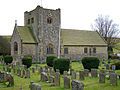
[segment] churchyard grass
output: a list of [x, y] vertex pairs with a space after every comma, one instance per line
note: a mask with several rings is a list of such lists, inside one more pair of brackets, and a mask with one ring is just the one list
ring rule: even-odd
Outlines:
[[[29, 85], [30, 85], [30, 81], [35, 81], [33, 82], [38, 83], [42, 86], [42, 90], [71, 90], [69, 89], [64, 89], [63, 78], [61, 77], [63, 77], [61, 74], [60, 86], [49, 86], [52, 84], [45, 82], [40, 82], [40, 77], [38, 72], [34, 72], [36, 73], [31, 73], [31, 77], [30, 79], [28, 78], [24, 79], [26, 78], [17, 77], [19, 76], [15, 75], [14, 76], [15, 85], [12, 87], [6, 87], [4, 84], [0, 83], [0, 90], [20, 90], [20, 86], [21, 88], [22, 86], [23, 90], [30, 90]], [[120, 90], [120, 79], [118, 79], [118, 84], [119, 85], [115, 86], [110, 85], [110, 83], [108, 79], [106, 77], [105, 83], [102, 84], [100, 83], [99, 82], [98, 76], [97, 78], [87, 77], [85, 77], [85, 80], [81, 81], [84, 83], [84, 90]], [[83, 67], [81, 63], [77, 62], [73, 62], [71, 63], [72, 69], [74, 69], [76, 71], [83, 70]], [[37, 65], [43, 66], [47, 65], [45, 64], [39, 64]], [[120, 70], [115, 71], [118, 73], [120, 73]], [[0, 69], [2, 69], [2, 65], [0, 65]], [[31, 67], [35, 67], [35, 63], [34, 65]]]

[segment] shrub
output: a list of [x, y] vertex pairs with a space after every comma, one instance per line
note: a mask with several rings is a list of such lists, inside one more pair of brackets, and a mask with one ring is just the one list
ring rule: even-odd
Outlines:
[[84, 57], [82, 60], [83, 67], [86, 69], [90, 69], [88, 70], [91, 71], [91, 68], [99, 69], [98, 68], [100, 62], [98, 58], [96, 57]]
[[7, 65], [11, 63], [12, 63], [13, 59], [13, 57], [9, 55], [5, 55], [7, 56], [4, 56], [4, 61], [6, 64]]
[[57, 68], [58, 70], [59, 68], [60, 74], [63, 74], [64, 71], [68, 71], [70, 66], [70, 60], [69, 59], [59, 58], [60, 59], [55, 59], [53, 65], [55, 72]]
[[22, 64], [27, 66], [28, 69], [32, 64], [32, 57], [30, 56], [24, 56], [24, 58], [22, 60]]
[[52, 56], [48, 56], [46, 60], [46, 62], [48, 66], [53, 67], [53, 63], [55, 59], [56, 58], [58, 57]]

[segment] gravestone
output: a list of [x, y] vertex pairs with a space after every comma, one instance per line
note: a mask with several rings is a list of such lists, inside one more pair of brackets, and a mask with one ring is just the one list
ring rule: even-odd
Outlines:
[[105, 83], [105, 75], [106, 77], [105, 73], [101, 72], [99, 74], [99, 83]]
[[68, 78], [65, 74], [64, 79], [64, 87], [65, 89], [69, 89], [70, 87], [70, 78]]
[[50, 75], [52, 75], [52, 69], [54, 68], [50, 67], [49, 70]]
[[106, 64], [106, 69], [109, 70], [110, 66], [109, 64]]
[[56, 86], [60, 86], [60, 74], [61, 73], [57, 72], [55, 74], [55, 84]]
[[76, 79], [76, 72], [74, 71], [72, 71], [71, 79], [72, 77], [72, 79]]
[[30, 78], [30, 70], [27, 69], [26, 71], [25, 78]]
[[17, 69], [17, 75], [20, 76], [21, 76], [21, 70], [19, 69]]
[[48, 81], [48, 78], [47, 73], [43, 72], [41, 74], [41, 81]]
[[117, 84], [117, 74], [115, 73], [110, 73], [110, 84], [116, 86]]
[[116, 70], [116, 66], [114, 65], [112, 65], [112, 70]]
[[50, 73], [50, 75], [55, 76], [55, 72], [53, 68]]
[[21, 77], [25, 77], [26, 72], [23, 68], [22, 72]]
[[0, 72], [0, 82], [3, 82], [4, 80], [4, 73]]
[[98, 75], [97, 69], [91, 69], [91, 77], [97, 77]]
[[88, 69], [84, 69], [84, 73], [85, 77], [88, 77], [89, 75], [89, 70]]
[[67, 70], [66, 72], [65, 70], [63, 73], [64, 76], [67, 76], [68, 74]]
[[41, 90], [41, 85], [38, 84], [33, 82], [30, 82], [30, 90]]
[[43, 71], [43, 68], [41, 67], [39, 67], [38, 71], [40, 75]]
[[79, 78], [80, 80], [84, 80], [85, 79], [84, 75], [85, 77], [84, 72], [85, 71], [79, 71]]
[[35, 73], [35, 68], [33, 66], [32, 71], [32, 73]]
[[84, 90], [84, 84], [81, 82], [77, 80], [72, 80], [71, 84], [72, 88], [72, 90]]
[[55, 83], [55, 77], [50, 75], [49, 78], [50, 83]]

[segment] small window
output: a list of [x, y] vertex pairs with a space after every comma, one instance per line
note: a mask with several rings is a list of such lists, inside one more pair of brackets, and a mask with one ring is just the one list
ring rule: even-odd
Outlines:
[[51, 44], [49, 44], [47, 48], [47, 54], [54, 54], [54, 52], [53, 45]]
[[93, 53], [96, 53], [96, 48], [93, 48]]
[[88, 51], [88, 49], [86, 48], [84, 48], [84, 53], [87, 53]]
[[28, 24], [30, 24], [30, 19], [28, 19]]
[[34, 23], [34, 18], [31, 18], [31, 23]]
[[18, 46], [17, 42], [14, 42], [14, 51], [18, 51]]
[[47, 23], [50, 24], [52, 23], [52, 18], [50, 17], [47, 18]]
[[68, 54], [68, 48], [64, 48], [64, 54]]

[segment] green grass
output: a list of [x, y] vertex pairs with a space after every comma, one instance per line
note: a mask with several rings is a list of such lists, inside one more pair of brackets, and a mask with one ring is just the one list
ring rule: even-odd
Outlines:
[[[0, 90], [19, 90], [19, 89], [22, 85], [23, 90], [30, 90], [29, 87], [31, 81], [35, 81], [33, 82], [38, 83], [42, 86], [42, 90], [70, 90], [68, 89], [64, 89], [64, 85], [62, 75], [61, 76], [60, 80], [61, 78], [60, 86], [51, 86], [51, 84], [46, 82], [40, 82], [40, 76], [37, 71], [36, 73], [35, 73], [33, 73], [35, 74], [31, 73], [31, 78], [29, 79], [21, 78], [16, 75], [14, 75], [14, 79], [15, 83], [14, 87], [6, 87], [4, 84], [0, 83]], [[85, 80], [81, 82], [85, 83], [84, 84], [84, 90], [120, 90], [120, 80], [118, 80], [118, 84], [119, 85], [115, 86], [110, 85], [110, 82], [107, 78], [106, 81], [104, 84], [100, 84], [99, 81], [99, 79], [97, 78], [85, 77]], [[77, 62], [72, 62], [71, 67], [72, 65], [72, 69], [74, 69], [76, 71], [83, 70], [83, 67], [81, 63]], [[44, 66], [47, 64], [40, 64], [40, 66]], [[2, 65], [0, 65], [0, 69], [2, 69]], [[35, 68], [35, 65], [31, 66], [33, 67], [34, 66]], [[116, 72], [120, 72], [120, 71], [116, 71]]]

